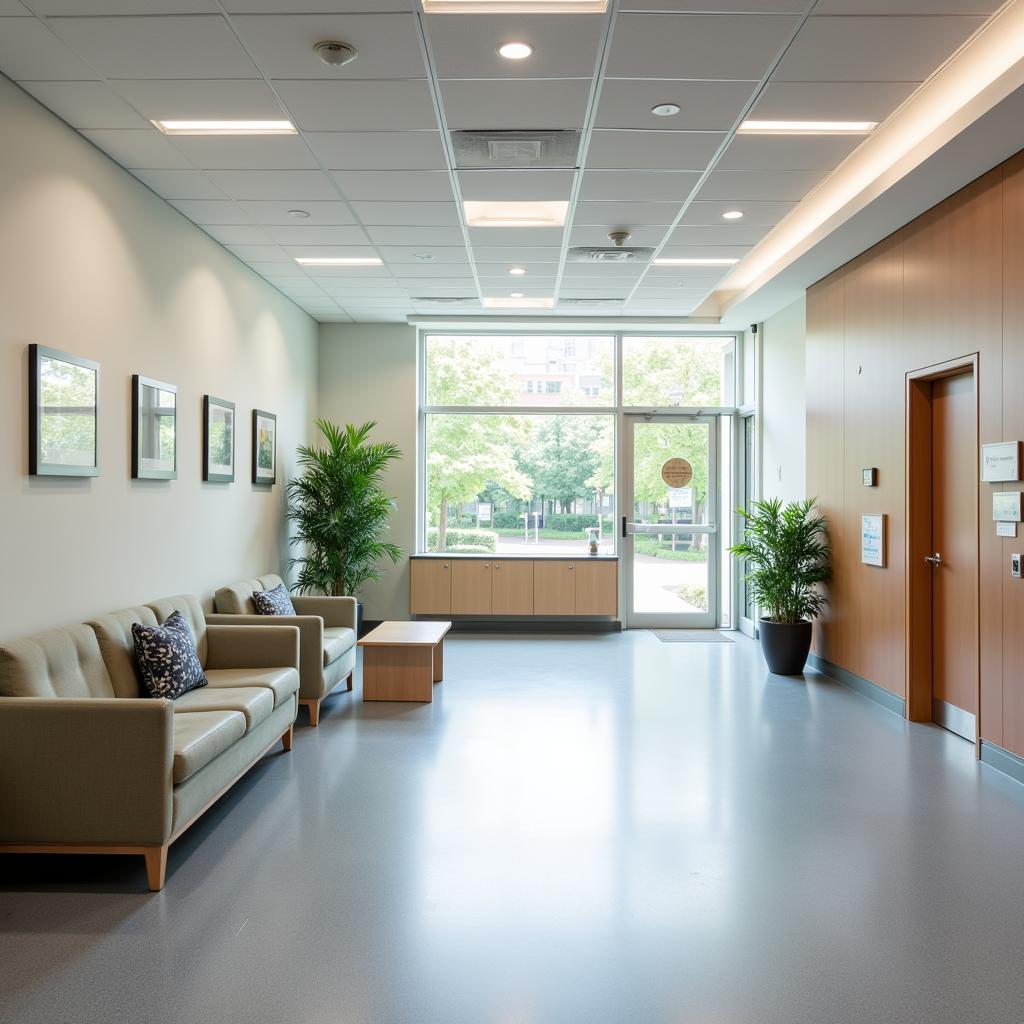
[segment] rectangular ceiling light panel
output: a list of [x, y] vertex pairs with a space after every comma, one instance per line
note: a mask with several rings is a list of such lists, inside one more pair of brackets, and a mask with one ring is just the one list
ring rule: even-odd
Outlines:
[[519, 298], [507, 297], [484, 297], [483, 302], [484, 308], [501, 309], [514, 309], [518, 308], [531, 309], [554, 308], [554, 297], [523, 297]]
[[507, 201], [465, 200], [463, 203], [466, 222], [470, 227], [562, 227], [565, 223], [568, 207], [568, 201]]
[[879, 122], [869, 121], [829, 121], [745, 120], [737, 130], [737, 134], [764, 135], [853, 135], [870, 134], [877, 126]]
[[445, 14], [496, 13], [603, 13], [607, 10], [608, 0], [423, 0], [424, 13]]
[[658, 258], [653, 261], [655, 266], [732, 266], [740, 261], [736, 258]]
[[289, 120], [152, 120], [153, 124], [166, 135], [233, 136], [262, 135], [290, 135], [297, 134], [297, 130]]
[[374, 257], [296, 257], [295, 262], [303, 266], [322, 267], [382, 266], [383, 262], [380, 258]]

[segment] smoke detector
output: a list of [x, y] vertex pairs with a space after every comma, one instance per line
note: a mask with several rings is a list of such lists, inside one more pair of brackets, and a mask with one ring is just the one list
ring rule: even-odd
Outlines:
[[358, 50], [353, 46], [342, 41], [323, 40], [316, 43], [313, 48], [315, 53], [324, 64], [334, 67], [340, 67], [347, 64], [356, 59]]

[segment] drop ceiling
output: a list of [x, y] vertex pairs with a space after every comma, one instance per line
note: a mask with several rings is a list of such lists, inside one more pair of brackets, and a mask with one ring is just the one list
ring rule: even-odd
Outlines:
[[[320, 321], [394, 321], [451, 309], [485, 316], [483, 298], [555, 297], [555, 314], [585, 315], [588, 301], [601, 316], [684, 316], [699, 308], [730, 267], [567, 263], [569, 246], [607, 246], [609, 231], [629, 230], [631, 245], [655, 247], [657, 258], [740, 260], [861, 144], [861, 137], [734, 136], [743, 118], [884, 121], [998, 9], [994, 0], [611, 0], [606, 14], [424, 14], [413, 0], [0, 0], [0, 70]], [[582, 138], [574, 169], [460, 170], [453, 163], [452, 130], [578, 130]], [[568, 200], [567, 225], [559, 227], [466, 227], [461, 200]], [[221, 137], [164, 136], [151, 119], [290, 119], [300, 130], [291, 136]], [[340, 39], [358, 48], [357, 60], [338, 68], [320, 63], [312, 44], [325, 39]], [[295, 257], [380, 257], [381, 267], [301, 267]], [[514, 38], [534, 45], [533, 56], [518, 62], [501, 59], [496, 47]], [[650, 109], [661, 102], [678, 104], [678, 115], [657, 118]], [[742, 210], [742, 220], [723, 220], [728, 210]]]

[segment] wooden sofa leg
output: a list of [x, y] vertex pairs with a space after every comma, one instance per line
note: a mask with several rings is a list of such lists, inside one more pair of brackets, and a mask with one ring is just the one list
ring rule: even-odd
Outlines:
[[308, 702], [307, 706], [309, 711], [310, 723], [311, 727], [317, 727], [319, 722], [320, 708], [320, 700], [313, 700]]
[[346, 691], [351, 691], [353, 687], [353, 677], [354, 673], [350, 672], [347, 677], [346, 686]]
[[165, 882], [168, 846], [164, 846], [147, 848], [144, 853], [149, 887], [151, 891], [159, 891], [163, 889]]
[[285, 752], [291, 751], [293, 742], [294, 725], [288, 727], [288, 730], [282, 735], [281, 739], [283, 746]]

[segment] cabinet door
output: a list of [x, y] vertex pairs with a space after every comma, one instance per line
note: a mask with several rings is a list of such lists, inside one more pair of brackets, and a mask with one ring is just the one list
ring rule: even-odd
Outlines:
[[415, 614], [451, 614], [451, 578], [450, 561], [431, 558], [410, 560], [410, 613]]
[[536, 560], [534, 564], [534, 615], [576, 615], [575, 582], [576, 562], [559, 560]]
[[582, 560], [576, 563], [575, 576], [575, 585], [576, 615], [613, 616], [617, 614], [618, 581], [617, 576], [617, 563], [613, 561], [594, 561], [586, 562]]
[[453, 559], [451, 574], [451, 614], [491, 615], [491, 571], [490, 562], [476, 559]]
[[491, 613], [497, 615], [532, 615], [534, 611], [534, 562], [526, 560], [493, 561], [491, 581]]

